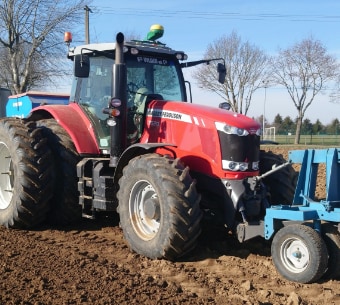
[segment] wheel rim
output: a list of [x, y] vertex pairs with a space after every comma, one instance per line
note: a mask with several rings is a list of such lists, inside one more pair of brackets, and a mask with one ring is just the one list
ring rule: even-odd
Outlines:
[[281, 245], [280, 254], [281, 260], [286, 268], [290, 271], [294, 273], [301, 273], [307, 268], [310, 261], [310, 254], [307, 247], [300, 239], [296, 238], [289, 238]]
[[0, 210], [6, 209], [10, 204], [13, 194], [13, 186], [14, 182], [13, 171], [13, 165], [7, 145], [2, 142], [0, 142], [0, 161], [1, 159], [0, 166]]
[[147, 241], [152, 239], [157, 233], [159, 229], [160, 225], [160, 207], [159, 203], [158, 196], [152, 185], [146, 180], [142, 180], [135, 183], [131, 191], [129, 201], [129, 216], [131, 220], [133, 228], [140, 238]]

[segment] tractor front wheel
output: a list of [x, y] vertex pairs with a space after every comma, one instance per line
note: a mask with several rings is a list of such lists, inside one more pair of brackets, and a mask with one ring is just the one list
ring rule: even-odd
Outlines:
[[319, 279], [324, 273], [327, 267], [328, 257], [327, 249], [325, 243], [319, 234], [312, 228], [306, 225], [294, 224], [280, 229], [274, 236], [271, 248], [273, 262], [278, 272], [288, 280], [303, 283], [310, 283]]
[[200, 197], [196, 191], [195, 182], [190, 176], [188, 170], [179, 161], [153, 154], [147, 154], [133, 158], [124, 169], [123, 174], [119, 182], [118, 198], [119, 202], [118, 210], [120, 217], [120, 221], [124, 236], [133, 251], [150, 258], [163, 258], [173, 260], [183, 255], [192, 249], [195, 245], [200, 232], [200, 222], [202, 215], [199, 204]]

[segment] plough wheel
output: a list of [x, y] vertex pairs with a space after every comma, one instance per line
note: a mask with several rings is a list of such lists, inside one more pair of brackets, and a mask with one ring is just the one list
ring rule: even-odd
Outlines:
[[328, 262], [328, 254], [326, 245], [319, 233], [312, 228], [305, 225], [295, 224], [281, 228], [276, 234], [273, 239], [271, 250], [272, 254], [272, 258], [278, 272], [288, 280], [303, 283], [309, 283], [317, 281], [326, 271]]

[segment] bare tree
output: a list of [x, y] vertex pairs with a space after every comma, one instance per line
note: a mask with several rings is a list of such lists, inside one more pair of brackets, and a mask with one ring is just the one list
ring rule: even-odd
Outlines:
[[340, 101], [340, 72], [339, 70], [339, 74], [335, 82], [335, 83], [334, 87], [329, 97], [330, 98], [330, 102], [335, 103], [339, 103]]
[[284, 50], [280, 50], [277, 56], [272, 60], [273, 74], [273, 81], [276, 83], [285, 87], [298, 112], [295, 140], [295, 144], [299, 144], [302, 122], [307, 109], [311, 105], [314, 100], [316, 95], [326, 89], [326, 84], [335, 78], [338, 72], [339, 66], [337, 63], [336, 58], [328, 54], [321, 42], [312, 38], [307, 38], [289, 48]]
[[53, 81], [55, 77], [65, 76], [65, 70], [63, 70], [62, 60], [65, 56], [66, 51], [63, 42], [63, 33], [72, 29], [72, 26], [79, 22], [80, 13], [83, 17], [84, 5], [90, 1], [83, 0], [74, 0], [69, 1], [63, 0], [3, 0], [0, 5], [0, 62], [1, 66], [0, 75], [0, 83], [10, 88], [13, 94], [21, 93], [33, 88]]
[[236, 32], [232, 32], [229, 36], [224, 36], [209, 45], [205, 54], [205, 58], [223, 58], [226, 64], [227, 74], [224, 84], [220, 84], [217, 80], [216, 69], [213, 64], [201, 66], [196, 70], [193, 76], [201, 87], [214, 92], [223, 98], [230, 104], [233, 111], [246, 114], [250, 106], [252, 97], [256, 90], [264, 87], [264, 82], [267, 78], [267, 67], [268, 59], [264, 52], [248, 42], [242, 42]]

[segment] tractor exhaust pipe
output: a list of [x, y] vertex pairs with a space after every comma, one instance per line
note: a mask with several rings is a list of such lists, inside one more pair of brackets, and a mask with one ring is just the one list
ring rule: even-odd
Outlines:
[[[118, 163], [119, 158], [122, 153], [127, 146], [127, 69], [124, 60], [124, 36], [121, 32], [116, 35], [115, 58], [115, 62], [113, 66], [112, 86], [112, 90], [111, 95], [113, 99], [121, 101], [121, 105], [116, 108], [119, 110], [120, 114], [114, 117], [115, 124], [112, 126], [110, 126], [111, 142], [110, 149], [110, 167], [116, 167]], [[109, 107], [113, 107], [110, 104]]]

